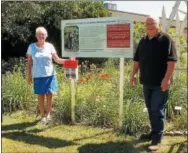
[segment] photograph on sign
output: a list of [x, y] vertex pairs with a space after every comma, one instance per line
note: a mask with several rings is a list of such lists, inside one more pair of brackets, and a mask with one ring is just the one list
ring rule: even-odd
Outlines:
[[65, 57], [116, 57], [133, 58], [133, 25], [131, 20], [125, 17], [106, 17], [102, 18], [81, 19], [67, 20], [61, 20], [62, 42], [62, 56]]
[[77, 52], [79, 49], [79, 33], [78, 26], [66, 26], [64, 29], [64, 48], [66, 52]]

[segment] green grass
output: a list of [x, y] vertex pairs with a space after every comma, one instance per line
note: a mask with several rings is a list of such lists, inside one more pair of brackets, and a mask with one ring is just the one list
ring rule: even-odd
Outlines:
[[[2, 132], [2, 152], [50, 152], [73, 153], [146, 153], [149, 144], [150, 143], [138, 140], [136, 137], [127, 136], [122, 134], [120, 135], [116, 133], [111, 129], [103, 128], [96, 128], [87, 126], [73, 125], [52, 125], [42, 126], [38, 123], [39, 117], [28, 115], [24, 112], [19, 111], [10, 115], [3, 115]], [[180, 149], [186, 151], [186, 137], [164, 137], [163, 143], [161, 145], [161, 149], [157, 152], [162, 153], [181, 153]]]

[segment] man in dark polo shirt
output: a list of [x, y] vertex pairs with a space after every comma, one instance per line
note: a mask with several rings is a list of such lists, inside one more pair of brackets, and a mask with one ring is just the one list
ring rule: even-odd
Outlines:
[[170, 81], [172, 77], [173, 72], [175, 68], [175, 64], [177, 60], [177, 55], [175, 46], [174, 42], [169, 35], [165, 33], [160, 31], [159, 21], [156, 19], [149, 16], [146, 20], [146, 27], [147, 35], [142, 38], [139, 43], [136, 51], [134, 55], [134, 61], [133, 68], [130, 79], [130, 84], [133, 88], [136, 84], [136, 78], [135, 76], [139, 69], [140, 75], [140, 83], [143, 84], [143, 90], [145, 102], [148, 111], [150, 122], [151, 127], [151, 131], [149, 134], [140, 136], [143, 138], [146, 138], [151, 141], [151, 145], [148, 149], [152, 151], [155, 151], [159, 149], [159, 144], [162, 139], [164, 127], [164, 108], [168, 98]]

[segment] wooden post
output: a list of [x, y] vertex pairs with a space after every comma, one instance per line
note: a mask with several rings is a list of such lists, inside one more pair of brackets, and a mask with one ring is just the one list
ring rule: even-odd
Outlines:
[[[71, 120], [74, 125], [75, 121], [75, 100], [76, 102], [75, 97], [75, 80], [71, 79]], [[74, 60], [76, 58], [71, 58], [71, 60]]]
[[119, 128], [121, 128], [123, 124], [123, 100], [124, 86], [124, 58], [120, 58], [120, 93], [119, 108]]

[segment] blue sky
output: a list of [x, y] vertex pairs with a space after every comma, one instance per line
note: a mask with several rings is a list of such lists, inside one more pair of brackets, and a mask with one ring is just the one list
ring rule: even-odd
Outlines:
[[[158, 17], [162, 16], [162, 10], [163, 6], [165, 7], [166, 15], [168, 18], [170, 14], [173, 6], [174, 6], [175, 2], [176, 1], [106, 1], [104, 2], [109, 2], [115, 4], [117, 4], [117, 10], [131, 12], [144, 14], [153, 16]], [[181, 10], [187, 12], [187, 7], [184, 1], [182, 1], [179, 8]], [[180, 19], [184, 19], [185, 14], [179, 13]]]

